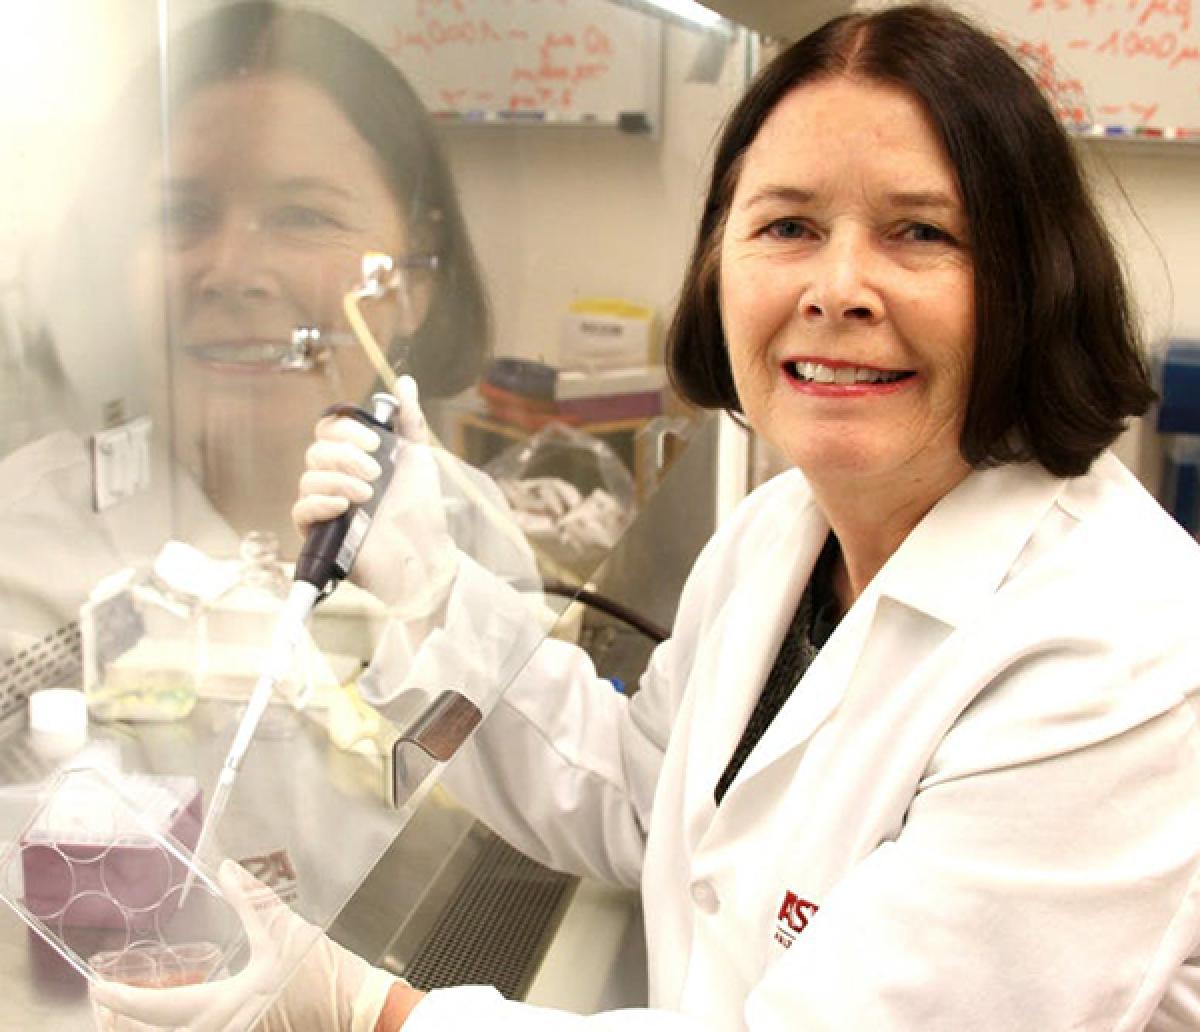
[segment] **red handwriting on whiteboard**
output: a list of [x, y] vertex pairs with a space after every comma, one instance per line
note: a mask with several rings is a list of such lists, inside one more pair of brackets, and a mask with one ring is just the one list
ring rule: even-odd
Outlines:
[[569, 32], [547, 32], [540, 49], [543, 59], [549, 59], [554, 50], [562, 48], [574, 48], [576, 44], [574, 35]]
[[[1136, 20], [1131, 23], [1140, 28], [1155, 24], [1174, 23], [1172, 27], [1184, 33], [1190, 31], [1192, 23], [1193, 0], [1125, 0], [1127, 13]], [[1114, 10], [1113, 0], [1103, 4], [1100, 0], [1029, 0], [1027, 10], [1032, 13], [1085, 11], [1090, 16]]]
[[539, 87], [532, 91], [526, 92], [513, 92], [508, 99], [508, 109], [514, 111], [543, 111], [549, 109], [570, 111], [574, 104], [574, 95], [570, 88], [556, 90], [549, 87]]
[[1020, 41], [1016, 47], [1017, 53], [1030, 64], [1036, 81], [1052, 97], [1060, 100], [1065, 96], [1082, 93], [1082, 85], [1078, 78], [1063, 75], [1051, 47], [1046, 41]]
[[511, 77], [512, 81], [518, 83], [522, 82], [536, 84], [544, 81], [580, 83], [601, 78], [609, 71], [609, 65], [602, 63], [591, 63], [581, 62], [568, 65], [542, 64], [534, 67], [517, 67], [512, 70]]
[[1173, 20], [1178, 23], [1175, 27], [1180, 31], [1186, 33], [1191, 29], [1192, 9], [1192, 0], [1145, 0], [1145, 4], [1139, 16], [1137, 25], [1144, 28], [1148, 23], [1160, 19]]
[[[1143, 33], [1133, 30], [1121, 31], [1114, 29], [1094, 47], [1095, 53], [1108, 56], [1134, 58], [1142, 57], [1160, 60], [1172, 69], [1184, 63], [1200, 59], [1200, 48], [1193, 44], [1186, 44], [1175, 32]], [[1078, 45], [1085, 47], [1092, 45], [1087, 41], [1078, 41]]]
[[[391, 27], [391, 37], [383, 48], [404, 67], [407, 60], [415, 70], [429, 69], [426, 87], [439, 110], [472, 112], [487, 108], [560, 113], [589, 112], [597, 96], [594, 88], [611, 79], [619, 57], [619, 42], [602, 23], [585, 18], [559, 17], [550, 9], [570, 10], [575, 0], [414, 0], [415, 19]], [[508, 24], [509, 13], [519, 4], [541, 8], [552, 23], [538, 28]], [[487, 94], [465, 82], [454, 81], [455, 69], [482, 69], [484, 75], [501, 73]], [[502, 3], [510, 12], [499, 11]]]
[[393, 28], [391, 41], [383, 46], [385, 51], [392, 55], [402, 55], [406, 50], [419, 49], [428, 54], [431, 50], [428, 40], [423, 33], [404, 30], [397, 26]]
[[[415, 29], [394, 28], [391, 40], [385, 48], [390, 54], [403, 58], [404, 52], [418, 50], [428, 57], [442, 50], [466, 50], [508, 42], [537, 43], [536, 61], [515, 66], [511, 72], [513, 91], [508, 107], [517, 110], [538, 110], [552, 107], [568, 112], [576, 102], [575, 88], [584, 83], [600, 80], [610, 71], [614, 48], [612, 38], [596, 24], [587, 24], [579, 34], [571, 31], [548, 31], [537, 41], [527, 29], [512, 28], [503, 32], [488, 18], [466, 16], [459, 18], [429, 16]], [[464, 88], [442, 88], [438, 99], [449, 110], [460, 109], [472, 99]], [[419, 0], [419, 11], [463, 12], [467, 0]]]
[[1086, 9], [1089, 14], [1094, 14], [1099, 5], [1099, 0], [1029, 0], [1028, 11], [1033, 12], [1057, 11], [1062, 12], [1077, 9]]
[[601, 29], [594, 25], [588, 25], [585, 30], [583, 39], [585, 51], [591, 56], [606, 55], [611, 55], [613, 51], [612, 39]]
[[553, 108], [569, 112], [576, 103], [575, 87], [583, 83], [602, 79], [610, 69], [608, 58], [613, 52], [612, 41], [604, 31], [590, 23], [579, 35], [569, 32], [547, 32], [538, 47], [538, 63], [515, 66], [510, 74], [513, 87], [508, 106], [515, 110], [535, 110]]
[[[1155, 83], [1169, 91], [1168, 81], [1194, 91], [1196, 71], [1200, 66], [1200, 41], [1196, 35], [1197, 19], [1192, 16], [1200, 0], [1027, 0], [1021, 5], [1032, 17], [1029, 24], [1043, 26], [1047, 41], [1017, 37], [1012, 43], [1048, 96], [1061, 117], [1082, 126], [1095, 120], [1105, 124], [1151, 125], [1172, 118], [1168, 94], [1157, 95]], [[1086, 70], [1088, 86], [1086, 100], [1082, 88], [1059, 70], [1059, 53], [1070, 66]], [[1133, 74], [1121, 74], [1119, 65], [1127, 65]]]
[[474, 110], [487, 107], [495, 102], [495, 93], [490, 90], [473, 90], [465, 88], [441, 88], [437, 94], [443, 109], [447, 111], [460, 111], [466, 109]]
[[466, 6], [464, 0], [418, 0], [416, 11], [418, 18], [423, 19], [429, 16], [430, 12], [437, 12], [445, 10], [449, 10], [456, 14], [462, 15], [466, 13]]
[[495, 25], [486, 19], [469, 18], [457, 21], [446, 21], [436, 18], [430, 18], [419, 29], [409, 30], [394, 29], [391, 42], [384, 47], [390, 54], [402, 57], [405, 50], [418, 49], [428, 55], [438, 49], [454, 46], [470, 46], [497, 43], [504, 39]]

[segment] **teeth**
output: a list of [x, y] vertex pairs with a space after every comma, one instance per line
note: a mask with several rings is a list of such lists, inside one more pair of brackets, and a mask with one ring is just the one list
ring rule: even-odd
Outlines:
[[813, 362], [799, 362], [791, 364], [794, 374], [799, 378], [809, 382], [845, 385], [857, 383], [890, 383], [903, 378], [903, 373], [862, 367], [840, 366], [836, 368]]

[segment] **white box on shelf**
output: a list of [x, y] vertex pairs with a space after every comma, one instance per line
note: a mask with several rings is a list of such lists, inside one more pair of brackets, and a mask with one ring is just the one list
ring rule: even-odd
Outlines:
[[574, 302], [562, 320], [559, 345], [559, 367], [571, 369], [606, 369], [644, 365], [653, 361], [656, 344], [654, 329], [654, 311], [649, 307], [613, 299], [586, 299]]

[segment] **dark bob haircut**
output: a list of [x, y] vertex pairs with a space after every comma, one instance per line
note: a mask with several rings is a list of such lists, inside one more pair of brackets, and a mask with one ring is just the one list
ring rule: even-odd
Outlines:
[[426, 396], [439, 397], [455, 393], [477, 381], [490, 349], [490, 318], [485, 294], [448, 165], [423, 104], [397, 67], [376, 47], [339, 22], [315, 11], [284, 7], [272, 0], [248, 0], [220, 8], [182, 30], [171, 42], [167, 65], [167, 118], [204, 88], [249, 73], [286, 73], [314, 85], [332, 100], [372, 149], [392, 195], [423, 248], [438, 254], [439, 264], [429, 311], [418, 332], [404, 343], [408, 368]]
[[1079, 476], [1124, 429], [1128, 417], [1142, 414], [1155, 399], [1115, 247], [1094, 206], [1068, 137], [1037, 85], [1001, 45], [961, 16], [940, 6], [916, 4], [839, 17], [788, 48], [764, 69], [729, 116], [717, 145], [710, 185], [695, 244], [666, 343], [667, 363], [673, 383], [681, 395], [699, 406], [741, 412], [724, 341], [718, 292], [720, 244], [745, 152], [782, 97], [803, 84], [843, 77], [901, 88], [921, 103], [955, 170], [964, 201], [972, 245], [976, 323], [974, 361], [959, 449], [971, 466], [1034, 459], [1056, 476]]

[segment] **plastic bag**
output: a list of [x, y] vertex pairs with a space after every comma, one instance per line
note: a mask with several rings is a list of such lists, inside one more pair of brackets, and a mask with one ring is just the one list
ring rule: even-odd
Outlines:
[[553, 421], [528, 439], [504, 450], [483, 467], [496, 481], [543, 567], [561, 567], [584, 580], [617, 542], [636, 514], [635, 487], [632, 475], [610, 446], [595, 436]]

